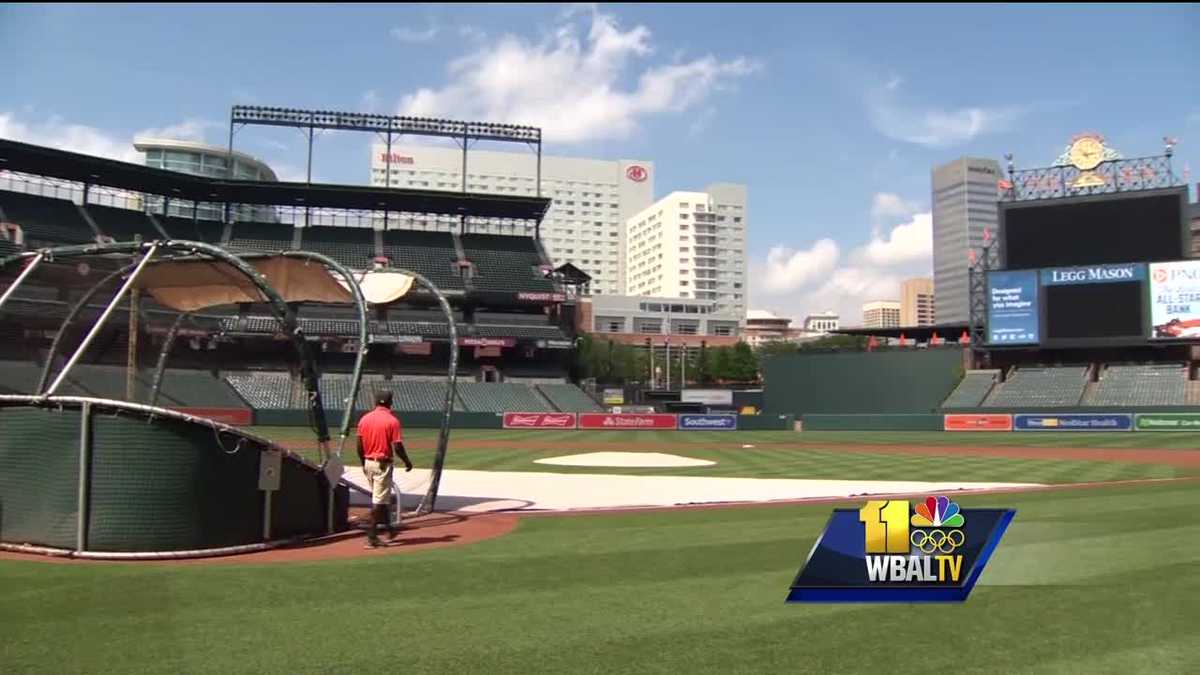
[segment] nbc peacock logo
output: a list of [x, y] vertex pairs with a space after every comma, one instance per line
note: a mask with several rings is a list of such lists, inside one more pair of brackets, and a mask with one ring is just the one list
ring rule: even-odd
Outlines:
[[965, 524], [965, 519], [958, 504], [952, 501], [945, 496], [928, 496], [923, 503], [916, 504], [910, 522], [913, 527], [922, 528], [936, 527], [959, 528]]

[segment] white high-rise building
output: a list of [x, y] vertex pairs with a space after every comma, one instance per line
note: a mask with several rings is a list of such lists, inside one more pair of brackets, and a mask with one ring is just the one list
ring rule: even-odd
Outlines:
[[[541, 168], [541, 195], [552, 199], [552, 205], [541, 226], [541, 240], [556, 266], [569, 262], [593, 277], [590, 287], [593, 294], [620, 294], [623, 284], [621, 276], [622, 230], [626, 219], [653, 201], [654, 168], [652, 162], [636, 160], [606, 160], [543, 156]], [[453, 191], [462, 191], [463, 152], [459, 149], [424, 146], [392, 146], [389, 165], [386, 145], [375, 144], [371, 155], [371, 185]], [[537, 160], [534, 152], [503, 152], [470, 150], [467, 155], [467, 192], [536, 196]]]
[[673, 192], [626, 219], [624, 295], [691, 298], [711, 300], [718, 311], [732, 313], [744, 320], [747, 306], [746, 271], [747, 199], [745, 185], [713, 184], [701, 192]]
[[863, 323], [863, 328], [891, 328], [900, 327], [901, 303], [894, 301], [873, 301], [862, 305]]

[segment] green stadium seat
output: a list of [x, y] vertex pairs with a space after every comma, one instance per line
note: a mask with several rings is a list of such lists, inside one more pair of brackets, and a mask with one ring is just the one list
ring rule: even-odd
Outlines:
[[102, 206], [90, 204], [85, 208], [102, 233], [119, 242], [133, 241], [139, 237], [143, 241], [149, 241], [162, 239], [162, 235], [150, 220], [146, 214], [140, 211]]
[[3, 212], [5, 221], [15, 223], [23, 228], [26, 248], [38, 248], [96, 242], [96, 235], [80, 213], [78, 206], [71, 201], [0, 190], [0, 208]]
[[293, 238], [294, 228], [287, 224], [248, 222], [238, 222], [233, 225], [231, 239], [227, 248], [234, 252], [275, 252], [293, 249]]
[[540, 269], [549, 264], [540, 254], [535, 241], [532, 237], [511, 236], [471, 233], [461, 237], [465, 256], [475, 267], [470, 283], [474, 289], [497, 292], [552, 292], [556, 289], [551, 281], [543, 277]]
[[389, 230], [382, 233], [383, 248], [382, 253], [389, 261], [392, 267], [408, 269], [421, 274], [443, 290], [461, 290], [465, 287], [457, 268], [458, 257], [452, 233], [442, 232], [404, 230]]
[[323, 254], [350, 268], [358, 270], [370, 269], [376, 256], [374, 236], [374, 230], [370, 228], [356, 227], [335, 227], [313, 226], [302, 229], [301, 249]]
[[536, 386], [541, 392], [560, 412], [602, 412], [604, 408], [577, 386], [573, 384], [541, 384]]

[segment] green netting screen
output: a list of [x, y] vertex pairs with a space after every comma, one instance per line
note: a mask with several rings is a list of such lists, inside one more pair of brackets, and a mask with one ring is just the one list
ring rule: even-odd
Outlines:
[[80, 413], [78, 409], [40, 409], [19, 407], [15, 408], [0, 408], [0, 541], [63, 548], [74, 548], [77, 528]]

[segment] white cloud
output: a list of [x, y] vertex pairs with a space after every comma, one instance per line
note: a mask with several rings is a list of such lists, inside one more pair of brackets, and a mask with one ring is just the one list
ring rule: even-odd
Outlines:
[[133, 148], [133, 138], [166, 138], [204, 142], [206, 130], [217, 126], [213, 122], [197, 119], [189, 119], [177, 124], [140, 130], [127, 138], [89, 126], [69, 123], [58, 116], [51, 116], [43, 121], [30, 123], [19, 119], [14, 112], [0, 112], [0, 137], [85, 154], [138, 163], [142, 161], [141, 154]]
[[762, 274], [753, 274], [757, 278], [761, 278], [764, 289], [770, 292], [790, 291], [806, 285], [820, 278], [833, 269], [837, 262], [840, 251], [836, 242], [826, 238], [818, 241], [809, 249], [796, 250], [780, 245], [773, 247], [769, 250]]
[[901, 222], [885, 229], [876, 224], [869, 239], [843, 255], [837, 242], [827, 238], [819, 240], [808, 248], [796, 249], [781, 244], [771, 248], [764, 262], [751, 264], [751, 298], [753, 306], [771, 308], [798, 321], [807, 314], [831, 308], [841, 315], [843, 325], [852, 326], [861, 323], [861, 305], [866, 302], [884, 299], [899, 300], [899, 284], [906, 278], [930, 275], [932, 258], [931, 213], [917, 212], [918, 206], [895, 194], [879, 193], [873, 199], [871, 214], [874, 221]]
[[67, 123], [57, 116], [51, 117], [42, 122], [31, 124], [23, 122], [10, 112], [0, 113], [0, 137], [69, 151], [127, 161], [137, 162], [141, 155], [132, 147], [132, 139], [121, 139], [89, 126]]
[[904, 80], [894, 77], [881, 88], [870, 92], [867, 97], [867, 105], [870, 121], [878, 132], [891, 139], [931, 147], [947, 147], [967, 142], [981, 135], [1005, 131], [1028, 112], [1021, 106], [1001, 106], [997, 107], [969, 106], [951, 109], [913, 105], [903, 102], [899, 93]]
[[425, 29], [418, 29], [407, 26], [393, 27], [390, 31], [392, 37], [403, 43], [408, 43], [412, 44], [425, 43], [432, 41], [439, 34], [439, 28], [435, 23], [431, 22]]
[[873, 223], [878, 224], [884, 221], [895, 218], [907, 218], [920, 209], [916, 203], [907, 201], [895, 194], [883, 192], [874, 195], [871, 210], [871, 218]]
[[[652, 56], [651, 31], [643, 24], [623, 30], [614, 17], [585, 6], [568, 9], [549, 37], [539, 42], [508, 34], [448, 65], [449, 82], [441, 88], [422, 88], [402, 98], [399, 107], [401, 114], [482, 119], [541, 126], [547, 140], [564, 143], [626, 137], [636, 130], [641, 117], [691, 109], [729, 82], [759, 70], [759, 64], [743, 57], [723, 61], [713, 55], [639, 68], [634, 63]], [[585, 35], [581, 29], [581, 18], [591, 19]]]
[[932, 255], [932, 235], [931, 212], [914, 214], [909, 222], [895, 226], [884, 237], [879, 231], [875, 232], [869, 242], [854, 252], [854, 260], [867, 264], [881, 266], [892, 266], [924, 259], [930, 260]]

